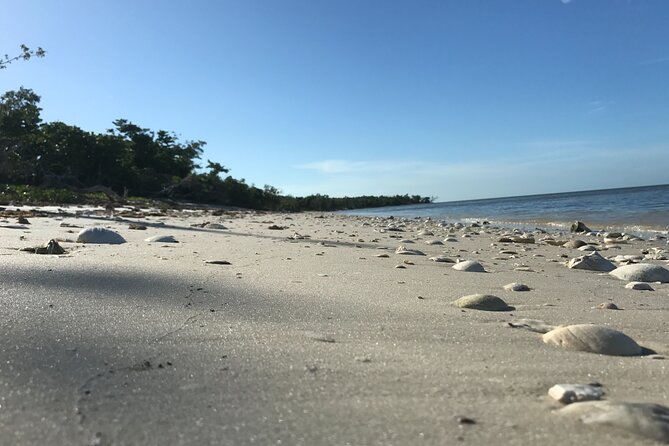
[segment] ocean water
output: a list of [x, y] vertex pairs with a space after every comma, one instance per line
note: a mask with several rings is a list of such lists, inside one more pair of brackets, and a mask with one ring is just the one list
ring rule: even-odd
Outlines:
[[669, 230], [669, 185], [651, 186], [511, 197], [388, 207], [351, 210], [344, 213], [354, 215], [413, 218], [419, 217], [465, 223], [484, 220], [496, 225], [529, 229], [568, 229], [575, 220], [583, 221], [590, 229], [628, 232], [646, 236], [658, 233], [667, 234]]

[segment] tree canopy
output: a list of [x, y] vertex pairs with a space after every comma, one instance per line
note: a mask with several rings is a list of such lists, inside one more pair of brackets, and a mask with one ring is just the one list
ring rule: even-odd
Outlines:
[[202, 141], [181, 141], [175, 133], [163, 130], [151, 131], [125, 119], [113, 120], [113, 127], [103, 133], [88, 132], [78, 127], [61, 122], [42, 122], [39, 105], [40, 97], [31, 90], [22, 87], [16, 91], [8, 91], [0, 97], [0, 183], [61, 188], [77, 190], [100, 186], [111, 189], [120, 196], [132, 196], [178, 199], [195, 202], [227, 205], [266, 210], [332, 210], [429, 202], [430, 198], [408, 195], [385, 197], [370, 196], [335, 198], [318, 194], [305, 197], [283, 196], [277, 188], [269, 185], [260, 188], [228, 175], [229, 169], [217, 162], [209, 160], [204, 168], [199, 164], [206, 143]]

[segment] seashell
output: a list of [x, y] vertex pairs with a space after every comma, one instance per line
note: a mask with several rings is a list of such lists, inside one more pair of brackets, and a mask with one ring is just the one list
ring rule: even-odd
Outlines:
[[581, 240], [576, 239], [565, 242], [561, 246], [572, 249], [577, 249], [583, 246], [587, 245], [587, 243]]
[[92, 227], [90, 228], [86, 228], [79, 232], [76, 242], [80, 243], [103, 244], [121, 244], [127, 241], [118, 233], [109, 229], [98, 227]]
[[[450, 243], [459, 241], [457, 239], [457, 238], [450, 236], [443, 240], [444, 242], [448, 242]], [[466, 238], [470, 237], [468, 234], [461, 236]]]
[[228, 261], [224, 260], [206, 260], [203, 262], [208, 264], [225, 265], [230, 265], [232, 264]]
[[552, 398], [560, 402], [567, 404], [583, 401], [600, 400], [604, 393], [603, 389], [601, 385], [585, 384], [557, 384], [548, 389], [548, 395]]
[[432, 231], [428, 230], [423, 230], [417, 233], [418, 236], [434, 236], [434, 233]]
[[649, 282], [658, 282], [665, 283], [669, 282], [669, 270], [658, 265], [652, 264], [642, 264], [632, 264], [619, 267], [608, 273], [619, 279], [628, 281]]
[[451, 267], [456, 270], [468, 272], [486, 272], [483, 266], [477, 261], [467, 260], [468, 261], [463, 261], [455, 264]]
[[414, 250], [408, 249], [405, 246], [401, 245], [396, 249], [395, 253], [397, 254], [406, 255], [425, 255], [424, 253], [418, 250]]
[[625, 285], [625, 288], [628, 289], [634, 290], [638, 290], [655, 291], [649, 283], [643, 282], [633, 281]]
[[614, 310], [618, 310], [620, 309], [616, 304], [609, 302], [604, 302], [606, 303], [601, 303], [591, 308], [596, 309]]
[[428, 245], [443, 245], [443, 242], [439, 240], [429, 240], [425, 242]]
[[588, 244], [589, 245], [585, 245], [578, 248], [579, 251], [596, 251], [597, 249], [596, 247]]
[[532, 290], [526, 285], [521, 283], [510, 283], [506, 285], [505, 284], [504, 289], [508, 291], [514, 291], [519, 292], [524, 291], [528, 291]]
[[570, 260], [567, 266], [572, 269], [580, 269], [592, 271], [599, 271], [610, 272], [617, 268], [615, 265], [600, 255], [596, 250], [591, 253]]
[[227, 227], [221, 224], [215, 223], [208, 223], [203, 226], [209, 229], [215, 229], [224, 230], [228, 229]]
[[591, 228], [590, 230], [584, 223], [580, 221], [576, 221], [576, 222], [572, 224], [570, 228], [570, 232], [574, 233], [591, 232]]
[[512, 322], [507, 322], [508, 326], [512, 328], [520, 328], [525, 329], [530, 331], [544, 334], [549, 332], [555, 329], [556, 327], [545, 322], [541, 320], [522, 318]]
[[517, 236], [511, 237], [511, 239], [513, 243], [534, 244], [535, 240], [533, 236], [529, 235], [524, 235], [522, 236]]
[[65, 250], [60, 246], [56, 240], [51, 239], [49, 242], [44, 245], [33, 247], [23, 248], [20, 250], [36, 254], [51, 255], [58, 255], [65, 254]]
[[660, 442], [669, 443], [669, 408], [658, 404], [621, 402], [606, 400], [601, 401], [587, 401], [570, 404], [554, 413], [561, 415], [577, 418], [585, 424], [594, 425], [601, 425], [607, 428], [614, 427]]
[[595, 353], [618, 356], [634, 356], [642, 354], [642, 348], [632, 339], [623, 333], [605, 326], [585, 324], [579, 324], [559, 327], [544, 334], [542, 338], [544, 343], [558, 346], [567, 350], [580, 351]]
[[437, 255], [439, 256], [434, 256], [429, 258], [429, 260], [431, 260], [435, 262], [452, 263], [456, 263], [456, 261], [448, 257], [441, 255]]
[[145, 239], [146, 242], [153, 243], [180, 243], [171, 235], [156, 235]]
[[462, 297], [451, 303], [460, 308], [465, 308], [489, 311], [510, 311], [515, 308], [509, 306], [500, 298], [492, 295], [480, 294], [475, 294]]

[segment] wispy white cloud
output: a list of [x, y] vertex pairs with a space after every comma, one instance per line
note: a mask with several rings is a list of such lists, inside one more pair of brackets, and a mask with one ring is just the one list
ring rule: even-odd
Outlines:
[[651, 59], [645, 60], [640, 62], [640, 65], [648, 65], [665, 63], [669, 63], [669, 57], [662, 57], [660, 58]]
[[615, 103], [612, 101], [607, 101], [596, 100], [588, 102], [587, 107], [588, 105], [587, 114], [591, 115], [602, 112], [606, 110]]
[[512, 155], [478, 159], [474, 156], [467, 162], [386, 159], [382, 160], [322, 160], [294, 166], [298, 170], [311, 171], [317, 175], [297, 180], [300, 176], [296, 174], [293, 184], [279, 185], [284, 191], [295, 195], [306, 195], [318, 192], [335, 196], [369, 194], [419, 194], [425, 196], [436, 196], [442, 201], [590, 189], [637, 183], [641, 177], [649, 184], [669, 182], [669, 178], [661, 167], [669, 162], [669, 147], [629, 148], [615, 148], [593, 141], [563, 140], [548, 141], [525, 142], [527, 149], [520, 154], [514, 151]]

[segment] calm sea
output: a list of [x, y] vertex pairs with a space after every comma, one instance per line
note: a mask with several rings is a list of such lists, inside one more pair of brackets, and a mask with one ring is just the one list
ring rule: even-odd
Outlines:
[[469, 222], [486, 220], [493, 224], [504, 226], [525, 228], [568, 229], [573, 221], [580, 220], [594, 230], [614, 230], [647, 235], [656, 232], [668, 233], [669, 229], [669, 185], [638, 187], [499, 198], [388, 207], [353, 210], [344, 212], [353, 215], [406, 217], [404, 218], [426, 217], [453, 222]]

